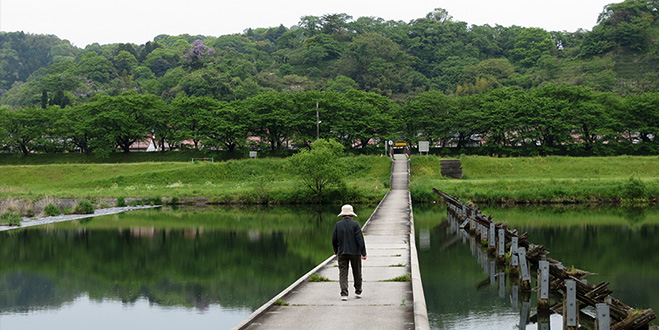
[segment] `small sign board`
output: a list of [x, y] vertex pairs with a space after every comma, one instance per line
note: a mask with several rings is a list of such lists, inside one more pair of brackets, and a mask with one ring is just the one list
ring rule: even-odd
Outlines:
[[397, 142], [396, 141], [395, 146], [405, 146], [408, 144], [405, 142]]
[[419, 152], [429, 152], [429, 141], [419, 141], [418, 144]]
[[257, 156], [257, 151], [249, 151], [249, 157], [252, 158], [256, 158]]

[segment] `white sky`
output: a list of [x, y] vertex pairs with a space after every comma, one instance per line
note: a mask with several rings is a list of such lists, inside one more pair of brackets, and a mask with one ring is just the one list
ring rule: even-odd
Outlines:
[[20, 31], [36, 34], [53, 34], [81, 48], [96, 41], [101, 44], [118, 43], [128, 43], [143, 44], [160, 34], [177, 35], [184, 34], [212, 36], [239, 33], [248, 28], [285, 26], [290, 27], [298, 23], [300, 18], [307, 15], [320, 16], [326, 14], [345, 13], [356, 19], [363, 16], [379, 17], [388, 20], [400, 20], [405, 22], [422, 17], [437, 8], [445, 8], [455, 20], [477, 25], [489, 24], [507, 26], [540, 27], [550, 31], [566, 31], [573, 32], [580, 28], [591, 30], [604, 6], [610, 3], [619, 3], [623, 0], [399, 0], [332, 0], [328, 1], [296, 0], [219, 0], [49, 0], [0, 0], [0, 31], [9, 32]]

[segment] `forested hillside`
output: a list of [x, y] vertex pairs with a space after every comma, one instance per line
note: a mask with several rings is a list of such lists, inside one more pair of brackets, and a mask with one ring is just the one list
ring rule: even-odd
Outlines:
[[[87, 124], [106, 120], [98, 116], [104, 106], [116, 110], [112, 103], [143, 100], [144, 109], [159, 109], [174, 105], [172, 119], [200, 109], [224, 109], [222, 120], [231, 124], [240, 111], [249, 110], [255, 120], [279, 112], [314, 111], [315, 101], [324, 100], [324, 115], [336, 118], [348, 110], [327, 111], [337, 107], [339, 97], [356, 109], [377, 109], [373, 122], [387, 122], [387, 126], [355, 130], [356, 139], [336, 134], [339, 123], [326, 122], [322, 135], [340, 137], [349, 145], [361, 144], [372, 137], [401, 137], [415, 140], [420, 134], [433, 141], [465, 146], [478, 135], [503, 146], [542, 145], [551, 147], [565, 144], [576, 133], [581, 143], [593, 144], [607, 135], [617, 135], [613, 140], [655, 142], [659, 80], [659, 0], [629, 0], [605, 7], [592, 31], [547, 31], [537, 28], [471, 25], [453, 19], [445, 10], [437, 9], [425, 17], [406, 22], [369, 17], [354, 18], [344, 14], [302, 17], [296, 26], [250, 29], [241, 34], [217, 36], [161, 35], [144, 44], [92, 44], [81, 50], [54, 36], [32, 35], [20, 32], [0, 33], [0, 103], [6, 107], [5, 131], [10, 132], [5, 151], [68, 150], [67, 146], [24, 146], [44, 137], [44, 132], [26, 142], [18, 142], [17, 119], [11, 121], [7, 118], [39, 109], [62, 108], [49, 118], [64, 116], [64, 123], [86, 118]], [[194, 124], [185, 124], [190, 130], [174, 132], [178, 139], [190, 138], [196, 141], [215, 141], [216, 146], [234, 149], [246, 145], [242, 133], [259, 136], [274, 148], [291, 139], [306, 141], [316, 134], [313, 115], [304, 113], [304, 128], [289, 128], [284, 132], [253, 122], [236, 125], [241, 135], [224, 131], [191, 136]], [[93, 144], [115, 143], [96, 148], [108, 150], [140, 140], [147, 133], [159, 130], [150, 118], [129, 137], [117, 138], [106, 132], [83, 138], [92, 144], [76, 148], [94, 151]], [[493, 123], [482, 119], [495, 115], [502, 110], [510, 119], [523, 120], [525, 116], [534, 120], [501, 122], [494, 133]], [[624, 108], [634, 102], [636, 111], [651, 117], [641, 118], [615, 112]], [[523, 104], [538, 102], [537, 96], [560, 103], [529, 106], [535, 110], [525, 110]], [[570, 124], [546, 125], [540, 121], [562, 119]], [[72, 137], [48, 133], [52, 142], [57, 137], [70, 141]], [[131, 114], [132, 122], [148, 116]], [[365, 119], [357, 111], [347, 117]], [[457, 115], [463, 125], [471, 127], [456, 127]], [[637, 124], [621, 124], [623, 117]], [[57, 124], [39, 125], [54, 130]]]

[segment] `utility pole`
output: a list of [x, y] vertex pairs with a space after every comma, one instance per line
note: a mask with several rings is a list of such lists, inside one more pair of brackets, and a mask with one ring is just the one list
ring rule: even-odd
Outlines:
[[317, 135], [317, 141], [319, 138], [319, 126], [320, 122], [319, 115], [319, 103], [320, 102], [316, 101], [316, 111]]

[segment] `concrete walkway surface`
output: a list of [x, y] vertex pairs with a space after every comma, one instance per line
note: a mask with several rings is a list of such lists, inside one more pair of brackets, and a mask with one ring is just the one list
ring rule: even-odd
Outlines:
[[[396, 155], [392, 170], [392, 189], [380, 203], [363, 228], [368, 258], [362, 262], [363, 282], [362, 298], [355, 298], [352, 273], [348, 274], [350, 294], [348, 301], [341, 301], [338, 279], [339, 275], [337, 260], [333, 255], [260, 308], [233, 329], [393, 329], [429, 329], [425, 301], [418, 271], [418, 261], [414, 244], [413, 220], [408, 186], [409, 178], [409, 165], [405, 155]], [[315, 273], [327, 278], [330, 282], [308, 282], [307, 278]], [[411, 280], [395, 281], [391, 280], [411, 276]], [[360, 216], [359, 210], [357, 206], [354, 211]]]

